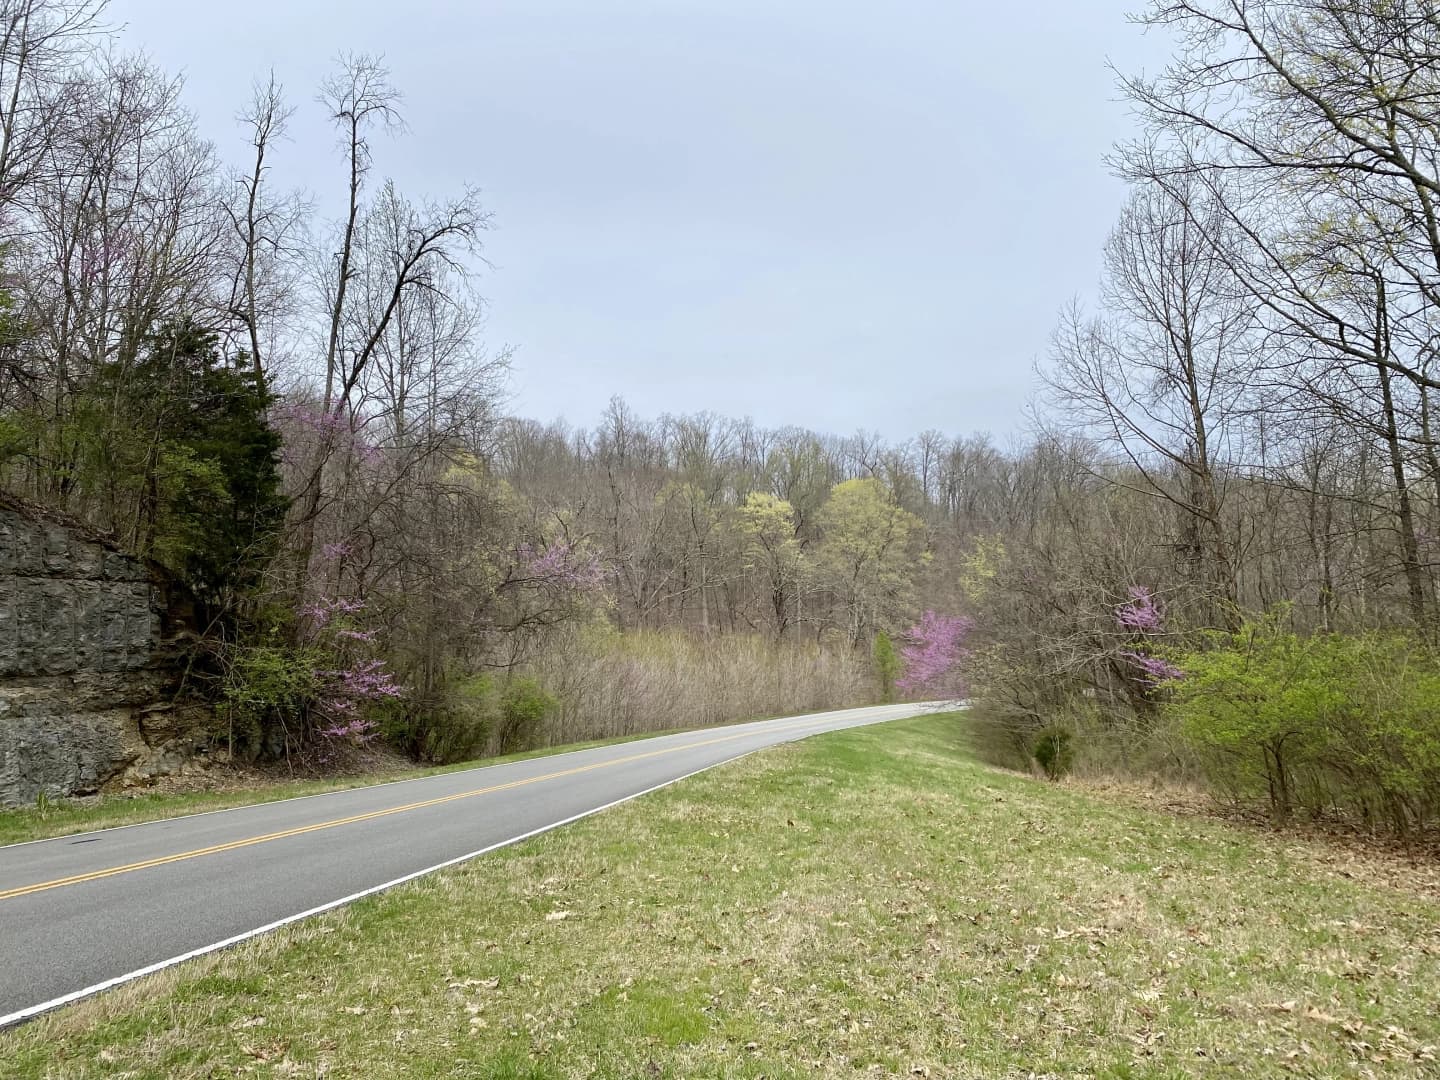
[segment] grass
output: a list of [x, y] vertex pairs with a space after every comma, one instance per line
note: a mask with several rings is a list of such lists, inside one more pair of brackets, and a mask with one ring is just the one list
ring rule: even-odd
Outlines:
[[0, 1036], [0, 1075], [17, 1078], [128, 1077], [739, 1077], [864, 1076], [1132, 1078], [1293, 1076], [1434, 1077], [1440, 1025], [1440, 901], [1346, 875], [1305, 844], [1205, 818], [1169, 815], [978, 765], [965, 750], [962, 718], [935, 715], [822, 736], [753, 756], [569, 827], [63, 1010]]
[[0, 810], [0, 846], [138, 823], [465, 770], [673, 734], [688, 729], [677, 728], [600, 740], [562, 745], [443, 766], [386, 769], [382, 774], [360, 773], [316, 779], [257, 779], [224, 789], [176, 792], [136, 790], [80, 799], [40, 800], [35, 806]]

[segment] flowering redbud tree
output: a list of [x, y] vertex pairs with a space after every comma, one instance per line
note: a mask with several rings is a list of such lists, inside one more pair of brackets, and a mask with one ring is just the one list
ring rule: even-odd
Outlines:
[[401, 698], [405, 691], [387, 669], [384, 659], [372, 655], [377, 630], [361, 628], [358, 619], [366, 604], [358, 599], [320, 597], [298, 610], [308, 626], [309, 639], [318, 657], [328, 658], [328, 666], [317, 666], [314, 673], [316, 692], [311, 707], [316, 733], [327, 738], [363, 743], [374, 737], [378, 730], [372, 707]]
[[536, 586], [572, 590], [578, 592], [594, 592], [603, 588], [607, 574], [599, 554], [587, 551], [568, 540], [560, 539], [540, 550], [529, 544], [522, 544], [517, 548], [518, 572], [524, 583]]
[[1128, 589], [1128, 602], [1115, 609], [1115, 618], [1118, 625], [1142, 635], [1160, 632], [1163, 628], [1164, 610], [1160, 602], [1146, 586], [1135, 585]]
[[918, 623], [911, 627], [906, 636], [908, 642], [900, 649], [904, 673], [896, 682], [897, 688], [906, 694], [917, 696], [923, 694], [957, 698], [965, 697], [965, 684], [960, 662], [969, 654], [963, 643], [974, 626], [972, 619], [961, 616], [947, 616], [927, 609]]
[[1114, 611], [1116, 625], [1130, 632], [1136, 640], [1135, 646], [1120, 651], [1119, 656], [1128, 662], [1133, 672], [1133, 678], [1147, 690], [1156, 689], [1166, 682], [1182, 678], [1183, 671], [1163, 658], [1152, 654], [1150, 640], [1154, 636], [1164, 632], [1164, 609], [1162, 604], [1148, 587], [1140, 585], [1131, 585], [1128, 590], [1128, 600]]

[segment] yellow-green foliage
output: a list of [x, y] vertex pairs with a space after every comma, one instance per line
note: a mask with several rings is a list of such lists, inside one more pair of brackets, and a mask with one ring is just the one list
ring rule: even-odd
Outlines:
[[796, 532], [795, 513], [790, 503], [767, 492], [751, 492], [739, 509], [736, 525], [747, 567], [752, 569], [761, 568], [770, 572], [773, 584], [792, 581], [798, 576], [802, 555]]
[[226, 721], [229, 751], [251, 758], [265, 751], [266, 736], [278, 723], [282, 731], [286, 725], [298, 730], [319, 688], [316, 671], [322, 660], [317, 651], [310, 648], [287, 646], [276, 636], [269, 640], [239, 645], [229, 651], [218, 709], [221, 719]]
[[1184, 737], [1201, 752], [1213, 776], [1241, 797], [1262, 797], [1281, 818], [1299, 808], [1317, 813], [1336, 808], [1400, 830], [1440, 817], [1440, 658], [1422, 642], [1401, 632], [1303, 636], [1286, 629], [1279, 615], [1246, 624], [1235, 634], [1212, 633], [1204, 648], [1177, 658], [1185, 677], [1173, 683], [1168, 711]]
[[893, 698], [896, 679], [900, 672], [901, 663], [889, 634], [882, 630], [876, 633], [872, 649], [872, 657], [877, 677], [880, 683], [882, 700], [889, 703]]
[[918, 517], [894, 503], [878, 479], [851, 479], [836, 485], [816, 518], [822, 538], [817, 550], [819, 568], [828, 585], [841, 597], [848, 614], [851, 645], [860, 645], [864, 620], [885, 609], [897, 614], [909, 597], [913, 574], [923, 558], [924, 525]]
[[958, 582], [965, 597], [973, 603], [978, 603], [984, 598], [987, 588], [996, 577], [1005, 556], [1005, 545], [999, 536], [980, 536], [975, 539], [973, 548], [962, 559]]

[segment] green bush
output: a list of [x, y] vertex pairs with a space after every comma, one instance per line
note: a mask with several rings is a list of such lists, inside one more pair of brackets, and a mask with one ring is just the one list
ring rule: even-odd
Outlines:
[[387, 741], [402, 748], [418, 760], [436, 764], [447, 764], [479, 758], [489, 754], [499, 718], [500, 695], [493, 677], [487, 674], [477, 674], [453, 679], [446, 689], [443, 700], [432, 702], [417, 702], [399, 717], [395, 726], [384, 731]]
[[1057, 781], [1070, 772], [1074, 762], [1074, 749], [1072, 743], [1072, 735], [1068, 727], [1052, 726], [1040, 732], [1035, 741], [1032, 752], [1036, 761], [1050, 781]]
[[894, 698], [895, 681], [900, 671], [900, 660], [890, 636], [882, 630], [877, 632], [874, 638], [872, 653], [875, 670], [880, 684], [881, 700], [889, 704]]
[[1317, 815], [1337, 811], [1401, 832], [1440, 817], [1440, 659], [1422, 640], [1400, 633], [1300, 636], [1284, 627], [1282, 613], [1244, 625], [1236, 634], [1211, 633], [1204, 649], [1178, 657], [1186, 676], [1172, 684], [1172, 699], [1165, 709], [1183, 737], [1199, 752], [1212, 778], [1240, 799], [1264, 800], [1275, 817], [1283, 820], [1299, 809]]
[[528, 749], [537, 743], [546, 717], [556, 705], [556, 699], [545, 691], [535, 679], [527, 677], [515, 677], [506, 684], [500, 695], [499, 738], [499, 752], [503, 754]]
[[252, 759], [263, 754], [277, 756], [284, 752], [286, 743], [298, 740], [303, 729], [307, 712], [318, 690], [317, 659], [310, 650], [293, 648], [278, 642], [237, 646], [229, 651], [227, 659], [218, 712], [227, 725], [228, 747], [230, 754]]

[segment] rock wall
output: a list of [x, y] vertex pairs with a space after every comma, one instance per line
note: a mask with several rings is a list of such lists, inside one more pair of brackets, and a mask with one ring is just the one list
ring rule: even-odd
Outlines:
[[177, 696], [188, 646], [196, 640], [194, 607], [164, 574], [68, 519], [0, 494], [0, 806], [33, 805], [38, 798], [92, 793], [104, 787], [138, 783], [182, 768], [208, 741], [209, 713], [198, 704]]

